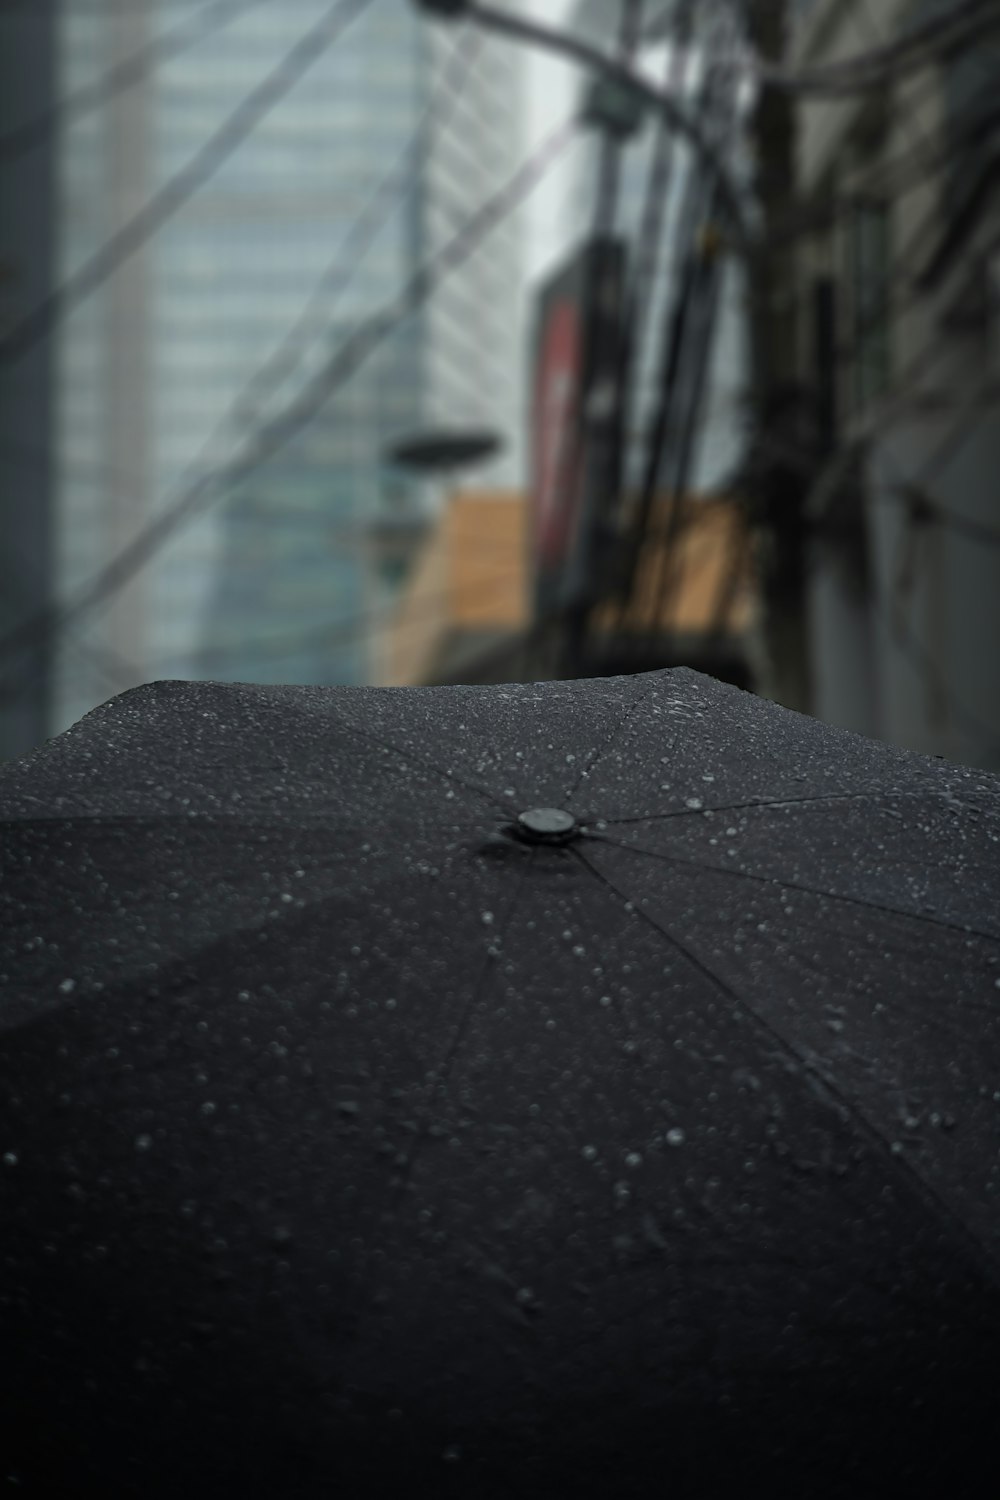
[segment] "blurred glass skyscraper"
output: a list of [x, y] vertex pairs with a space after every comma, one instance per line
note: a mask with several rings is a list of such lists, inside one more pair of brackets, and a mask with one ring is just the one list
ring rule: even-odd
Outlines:
[[[509, 44], [422, 20], [408, 0], [374, 0], [351, 20], [182, 207], [61, 325], [57, 349], [56, 596], [67, 600], [169, 505], [181, 490], [235, 456], [291, 406], [362, 319], [393, 302], [416, 271], [513, 169], [518, 156], [520, 52]], [[435, 490], [395, 470], [384, 455], [393, 437], [435, 424], [489, 426], [508, 440], [505, 456], [478, 476], [491, 485], [516, 483], [520, 467], [521, 221], [513, 216], [490, 233], [481, 250], [442, 284], [275, 453], [187, 521], [124, 586], [57, 640], [50, 728], [57, 731], [115, 690], [158, 677], [351, 683], [365, 680], [372, 625], [394, 595], [416, 537], [435, 505]], [[188, 0], [65, 0], [60, 27], [61, 93], [69, 94], [172, 29], [206, 30], [196, 43], [65, 127], [60, 152], [60, 278], [70, 276], [189, 161], [327, 9], [322, 0], [233, 0], [208, 6]], [[291, 357], [273, 360], [294, 328]]]

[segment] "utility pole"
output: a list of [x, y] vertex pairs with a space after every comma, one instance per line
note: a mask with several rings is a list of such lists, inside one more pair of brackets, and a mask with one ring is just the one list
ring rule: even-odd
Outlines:
[[[603, 305], [606, 283], [604, 266], [608, 258], [599, 252], [609, 249], [617, 212], [622, 146], [641, 124], [643, 111], [634, 99], [598, 78], [589, 85], [583, 118], [600, 133], [595, 214], [592, 233], [597, 273], [590, 276], [585, 321], [596, 336], [591, 363], [597, 372], [585, 409], [581, 412], [576, 447], [584, 462], [578, 478], [578, 464], [573, 463], [568, 482], [587, 485], [580, 513], [583, 524], [593, 528], [607, 517], [610, 496], [600, 491], [609, 483], [614, 459], [611, 447], [617, 440], [617, 417], [621, 393], [620, 314], [609, 328]], [[588, 594], [566, 612], [559, 666], [560, 677], [579, 677], [584, 670], [588, 621], [595, 600], [590, 595], [594, 557], [587, 555]], [[621, 0], [617, 44], [618, 57], [625, 63], [632, 60], [640, 35], [642, 0]], [[592, 535], [581, 539], [591, 554]]]
[[[798, 385], [795, 264], [794, 245], [783, 247], [776, 228], [788, 220], [795, 192], [795, 140], [796, 104], [792, 95], [764, 86], [749, 122], [755, 167], [753, 189], [760, 216], [761, 245], [749, 269], [749, 283], [753, 420], [756, 433], [774, 429], [787, 411], [791, 421], [799, 407], [792, 396]], [[763, 559], [762, 573], [764, 658], [760, 686], [765, 695], [799, 711], [808, 712], [811, 702], [805, 585], [806, 551], [801, 508], [777, 500], [772, 506], [762, 497], [772, 527], [780, 531], [769, 538], [772, 562]], [[748, 0], [746, 11], [749, 43], [765, 62], [780, 64], [785, 59], [791, 12], [790, 0]], [[773, 488], [808, 487], [801, 475], [785, 475], [763, 458], [755, 466], [763, 485]], [[780, 566], [772, 565], [775, 555], [781, 558]]]

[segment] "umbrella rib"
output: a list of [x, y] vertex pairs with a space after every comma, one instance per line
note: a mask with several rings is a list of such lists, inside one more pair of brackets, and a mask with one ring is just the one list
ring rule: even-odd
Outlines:
[[[644, 701], [657, 689], [655, 683], [639, 695], [626, 709], [620, 720], [611, 731], [604, 746], [593, 751], [591, 758], [582, 768], [575, 782], [565, 798], [567, 806], [578, 791], [582, 782], [596, 767], [601, 760], [611, 749], [631, 718]], [[676, 735], [671, 748], [676, 742]]]
[[[475, 1004], [483, 992], [488, 978], [495, 968], [496, 956], [488, 948], [477, 981], [471, 989], [458, 1020], [454, 1035], [440, 1067], [435, 1073], [434, 1083], [447, 1083], [453, 1065], [464, 1040]], [[430, 1106], [426, 1102], [418, 1117], [418, 1129], [410, 1152], [402, 1166], [395, 1184], [395, 1202], [397, 1206], [409, 1182], [421, 1149], [428, 1138], [427, 1124], [430, 1114]], [[519, 879], [511, 895], [502, 927], [505, 938], [529, 870], [534, 861], [534, 850], [522, 868]]]
[[757, 799], [734, 804], [722, 804], [705, 808], [682, 808], [669, 813], [637, 815], [619, 818], [600, 820], [606, 827], [639, 822], [648, 823], [703, 815], [707, 812], [727, 812], [758, 808], [773, 808], [812, 805], [841, 801], [884, 801], [908, 799], [926, 800], [931, 797], [942, 798], [947, 794], [933, 790], [919, 792], [849, 793], [835, 793], [806, 797], [771, 799]]
[[353, 724], [343, 723], [341, 727], [375, 745], [382, 750], [400, 755], [438, 776], [455, 783], [471, 793], [482, 798], [496, 808], [501, 809], [505, 814], [510, 812], [509, 806], [484, 789], [476, 786], [453, 772], [431, 762], [413, 752], [386, 741]]
[[892, 1152], [890, 1141], [874, 1122], [791, 1042], [776, 1029], [680, 940], [634, 902], [608, 877], [588, 860], [577, 847], [571, 846], [574, 854], [594, 876], [625, 902], [688, 961], [691, 967], [727, 998], [733, 1006], [755, 1021], [775, 1042], [780, 1048], [794, 1058], [804, 1071], [846, 1111], [875, 1143], [895, 1171], [908, 1175], [925, 1204], [929, 1200], [956, 1228], [980, 1267], [992, 1282], [1000, 1285], [1000, 1270], [990, 1250], [940, 1195], [931, 1183], [924, 1179], [903, 1156]]
[[753, 881], [827, 900], [836, 901], [939, 927], [996, 943], [1000, 942], [1000, 935], [987, 932], [972, 926], [921, 912], [912, 912], [882, 903], [809, 886], [778, 876], [767, 876], [741, 869], [732, 869], [674, 855], [594, 834], [587, 834], [593, 841], [658, 860], [728, 877]]

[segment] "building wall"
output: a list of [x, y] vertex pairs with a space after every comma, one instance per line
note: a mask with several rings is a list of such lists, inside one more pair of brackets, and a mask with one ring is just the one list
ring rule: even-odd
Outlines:
[[[996, 206], [983, 208], [977, 228], [947, 254], [941, 248], [955, 217], [951, 206], [955, 160], [941, 157], [954, 129], [954, 66], [910, 72], [896, 84], [840, 100], [809, 100], [798, 111], [798, 188], [813, 206], [838, 205], [827, 227], [802, 245], [798, 257], [801, 368], [806, 382], [814, 378], [816, 361], [807, 307], [816, 276], [829, 275], [837, 291], [837, 444], [859, 443], [860, 466], [825, 518], [834, 524], [814, 547], [809, 592], [815, 713], [826, 720], [915, 749], [982, 765], [1000, 765], [1000, 677], [989, 641], [1000, 637], [1000, 550], [962, 533], [961, 523], [999, 528], [1000, 425], [983, 393], [991, 369], [991, 314], [987, 294], [989, 251], [1000, 229]], [[816, 3], [800, 27], [794, 65], [817, 66], [863, 52], [927, 17], [932, 6], [887, 2], [885, 9], [857, 4]], [[878, 234], [866, 242], [885, 279], [884, 317], [874, 319], [880, 335], [868, 348], [858, 328], [872, 327], [857, 250], [863, 241], [859, 217], [871, 204], [882, 218]], [[943, 514], [937, 520], [913, 518], [905, 487], [916, 484]], [[951, 458], [936, 462], [941, 444], [959, 427], [966, 433]], [[980, 46], [970, 61], [987, 90], [990, 65]], [[940, 273], [926, 274], [936, 258]]]

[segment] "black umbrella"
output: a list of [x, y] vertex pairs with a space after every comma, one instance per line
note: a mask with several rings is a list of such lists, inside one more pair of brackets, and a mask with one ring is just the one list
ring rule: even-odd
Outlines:
[[2, 1005], [3, 1358], [4, 1473], [31, 1495], [548, 1497], [729, 1494], [734, 1484], [798, 1497], [982, 1493], [995, 1464], [995, 1343], [1000, 1327], [1000, 780], [855, 738], [684, 670], [570, 683], [382, 690], [157, 684], [123, 695], [0, 775], [7, 952]]

